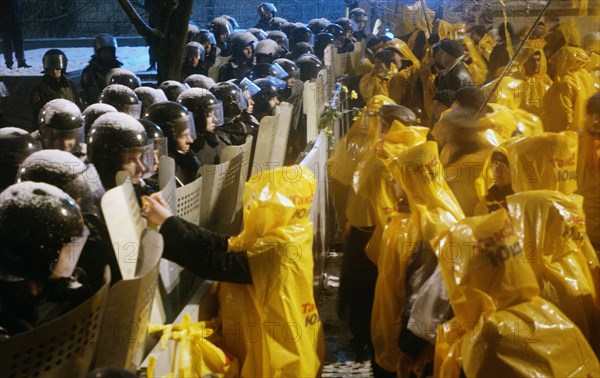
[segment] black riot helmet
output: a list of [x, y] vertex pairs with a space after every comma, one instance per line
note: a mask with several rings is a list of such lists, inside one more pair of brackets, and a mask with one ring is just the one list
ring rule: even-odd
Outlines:
[[289, 38], [291, 34], [291, 32], [298, 26], [294, 23], [290, 22], [286, 22], [285, 24], [281, 25], [280, 30], [281, 31]]
[[[33, 182], [21, 182], [6, 188], [0, 195], [0, 237], [3, 241], [0, 247], [0, 275], [42, 282], [46, 281], [54, 273], [59, 273], [56, 269], [60, 267], [60, 276], [70, 276], [78, 260], [74, 256], [74, 246], [80, 253], [87, 236], [85, 230], [83, 217], [76, 203], [68, 194], [56, 187], [45, 183]], [[62, 264], [70, 261], [70, 268]]]
[[157, 88], [163, 91], [169, 101], [176, 101], [177, 97], [185, 90], [189, 88], [188, 84], [184, 84], [174, 80], [166, 80], [159, 85]]
[[318, 57], [312, 54], [304, 54], [298, 58], [295, 62], [300, 69], [300, 78], [303, 82], [308, 80], [315, 79], [320, 71], [323, 67], [322, 62], [318, 58]]
[[243, 110], [247, 108], [247, 103], [242, 91], [237, 85], [227, 82], [221, 82], [211, 89], [212, 92], [218, 100], [222, 101], [224, 116], [226, 122], [231, 119], [241, 114]]
[[[46, 103], [40, 111], [38, 118], [38, 126], [44, 148], [49, 149], [59, 149], [75, 153], [79, 153], [85, 138], [85, 133], [82, 114], [77, 105], [70, 101], [65, 99], [55, 99]], [[73, 141], [72, 143], [67, 141]]]
[[88, 134], [94, 121], [102, 115], [106, 113], [113, 112], [118, 112], [118, 110], [111, 105], [107, 104], [99, 103], [95, 103], [88, 106], [82, 113], [85, 131], [85, 135], [89, 135]]
[[295, 27], [292, 31], [289, 37], [289, 43], [292, 48], [295, 45], [300, 42], [305, 42], [310, 44], [312, 40], [313, 34], [309, 28], [303, 26], [301, 27]]
[[220, 16], [222, 17], [228, 21], [230, 23], [234, 30], [240, 27], [239, 26], [239, 25], [235, 18], [229, 15], [224, 15]]
[[133, 90], [126, 86], [119, 84], [111, 84], [103, 89], [98, 99], [98, 103], [105, 103], [113, 106], [120, 112], [131, 115], [136, 118], [140, 117], [142, 104]]
[[259, 87], [260, 91], [253, 96], [253, 100], [257, 101], [256, 100], [260, 98], [269, 99], [276, 97], [281, 97], [282, 93], [285, 89], [286, 85], [285, 81], [272, 77], [267, 77], [265, 78], [257, 79], [252, 82]]
[[190, 23], [189, 25], [188, 23], [187, 42], [188, 42], [192, 41], [196, 34], [197, 32], [198, 34], [199, 28], [195, 25]]
[[110, 71], [107, 75], [107, 85], [114, 84], [120, 84], [125, 86], [133, 90], [141, 86], [141, 80], [136, 74], [129, 70], [121, 68], [115, 68]]
[[87, 147], [88, 159], [96, 168], [103, 184], [106, 189], [110, 189], [116, 186], [116, 174], [120, 171], [129, 171], [130, 176], [134, 179], [151, 176], [153, 163], [153, 145], [140, 121], [127, 114], [118, 112], [116, 113], [107, 113], [99, 117], [93, 124], [88, 139]]
[[288, 59], [284, 58], [278, 58], [280, 59], [276, 59], [273, 63], [278, 65], [282, 67], [287, 74], [283, 79], [288, 79], [289, 77], [293, 77], [297, 79], [300, 77], [300, 71], [298, 66], [292, 61]]
[[91, 164], [85, 164], [78, 158], [70, 153], [58, 150], [42, 150], [31, 155], [21, 164], [17, 176], [17, 182], [28, 181], [43, 182], [57, 187], [76, 200], [84, 214], [89, 214], [100, 215], [100, 199], [105, 192], [95, 167]]
[[143, 115], [150, 106], [155, 103], [160, 102], [168, 101], [167, 97], [162, 90], [149, 87], [141, 86], [143, 87], [136, 88], [134, 91], [138, 97], [142, 104], [141, 110], [140, 114]]
[[263, 40], [268, 38], [268, 37], [267, 33], [263, 30], [259, 28], [250, 28], [246, 30], [254, 35], [259, 42]]
[[267, 20], [272, 18], [275, 17], [276, 13], [277, 13], [277, 9], [273, 3], [262, 3], [258, 6], [257, 11], [260, 18], [261, 19], [265, 19]]
[[349, 15], [350, 19], [351, 19], [357, 23], [360, 21], [365, 21], [365, 23], [368, 19], [368, 15], [366, 11], [364, 9], [360, 8], [353, 8], [349, 13]]
[[204, 47], [200, 43], [192, 41], [192, 42], [187, 43], [184, 48], [184, 53], [183, 57], [186, 58], [197, 58], [202, 61], [205, 59], [205, 51]]
[[302, 55], [307, 53], [312, 54], [314, 54], [314, 50], [311, 44], [306, 42], [299, 42], [295, 44], [294, 44], [292, 48], [291, 55], [291, 59], [294, 60], [298, 58]]
[[222, 17], [216, 17], [211, 21], [210, 25], [210, 29], [216, 39], [217, 37], [223, 35], [227, 35], [226, 40], [233, 32], [233, 28], [231, 24], [230, 24], [228, 20]]
[[195, 41], [202, 44], [203, 45], [208, 44], [213, 45], [217, 44], [214, 35], [209, 30], [205, 29], [200, 29], [195, 35], [193, 39]]
[[67, 66], [68, 60], [66, 54], [62, 50], [58, 49], [49, 49], [44, 55], [42, 59], [44, 71], [46, 72], [53, 69], [61, 69], [63, 74], [67, 71]]
[[210, 115], [215, 117], [215, 126], [219, 126], [223, 124], [223, 113], [222, 102], [215, 97], [211, 92], [205, 89], [197, 88], [192, 88], [185, 91], [179, 96], [178, 101], [180, 103], [192, 112], [194, 116], [194, 121], [198, 132], [206, 132], [207, 119]]
[[287, 35], [283, 32], [279, 30], [275, 30], [273, 31], [269, 31], [268, 34], [268, 38], [275, 41], [280, 47], [280, 48], [286, 52], [289, 51], [289, 47]]
[[277, 64], [259, 63], [254, 66], [246, 75], [247, 78], [253, 81], [257, 79], [265, 78], [271, 76], [279, 79], [283, 79], [288, 75], [283, 68]]
[[316, 35], [322, 32], [329, 23], [330, 25], [330, 21], [324, 18], [315, 18], [317, 19], [312, 19], [307, 25], [308, 28], [312, 31], [313, 35]]
[[228, 48], [230, 48], [232, 53], [232, 59], [237, 62], [244, 62], [248, 59], [244, 55], [243, 51], [245, 48], [250, 46], [254, 50], [256, 43], [258, 42], [255, 36], [249, 32], [246, 31], [242, 32], [237, 32], [233, 33], [230, 37]]
[[[334, 37], [332, 34], [323, 32], [325, 33], [320, 33], [316, 35], [315, 40], [315, 46], [314, 48], [315, 54], [319, 59], [323, 60], [326, 47], [329, 45], [334, 44]], [[337, 26], [341, 29], [338, 24]]]
[[282, 26], [287, 23], [287, 20], [283, 18], [279, 17], [273, 17], [273, 18], [269, 20], [267, 27], [268, 30], [271, 31], [280, 30], [281, 26]]
[[208, 90], [216, 85], [215, 81], [211, 78], [204, 75], [198, 74], [193, 74], [184, 79], [184, 83], [188, 85], [191, 88], [203, 88]]
[[28, 156], [37, 151], [41, 150], [41, 144], [32, 137], [30, 133], [22, 129], [13, 127], [8, 127], [4, 128], [0, 128], [0, 173], [0, 191], [4, 189], [15, 182], [16, 177], [19, 166]]
[[[343, 27], [340, 25], [336, 23], [330, 23], [325, 27], [324, 32], [327, 33], [331, 34], [334, 38], [341, 38], [345, 36], [345, 32]], [[315, 43], [316, 45], [316, 41], [315, 39]]]
[[282, 50], [281, 49], [277, 42], [271, 39], [267, 39], [259, 42], [256, 47], [255, 51], [255, 55], [257, 59], [257, 63], [266, 63], [271, 62], [279, 56]]
[[343, 29], [345, 33], [345, 36], [351, 38], [354, 32], [358, 31], [358, 28], [355, 22], [349, 18], [341, 17], [341, 18], [336, 19], [335, 24], [340, 25]]
[[148, 111], [144, 114], [144, 118], [155, 123], [160, 127], [167, 138], [168, 142], [168, 151], [170, 155], [174, 155], [177, 151], [176, 140], [179, 135], [189, 129], [190, 137], [192, 140], [196, 140], [196, 132], [194, 118], [193, 114], [184, 106], [177, 102], [169, 101], [155, 104], [149, 107]]
[[97, 53], [100, 49], [107, 48], [112, 49], [114, 55], [118, 46], [117, 44], [117, 40], [111, 35], [107, 34], [101, 34], [95, 38], [94, 45], [94, 52]]

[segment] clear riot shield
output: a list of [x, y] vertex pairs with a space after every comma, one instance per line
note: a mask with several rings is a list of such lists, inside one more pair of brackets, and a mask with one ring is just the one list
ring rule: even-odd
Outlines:
[[217, 165], [205, 165], [200, 168], [202, 182], [200, 218], [200, 226], [210, 228], [216, 231], [221, 231], [227, 228], [232, 221], [234, 216], [236, 205], [237, 193], [239, 186], [240, 173], [242, 160], [242, 154], [238, 154], [237, 156], [230, 160]]
[[147, 335], [147, 329], [152, 302], [157, 287], [159, 270], [159, 263], [163, 248], [163, 238], [158, 232], [147, 228], [143, 233], [140, 241], [138, 269], [134, 278], [121, 280], [111, 287], [109, 292], [99, 337], [95, 363], [98, 368], [107, 366], [123, 368], [131, 371], [135, 371], [144, 358], [145, 343]]
[[284, 102], [279, 105], [280, 112], [274, 116], [267, 116], [261, 119], [255, 152], [254, 160], [252, 163], [252, 176], [262, 171], [283, 166], [286, 151], [292, 113], [293, 108], [291, 104]]
[[2, 353], [0, 360], [0, 377], [81, 377], [86, 375], [90, 368], [96, 350], [100, 326], [104, 312], [110, 279], [110, 270], [106, 267], [104, 285], [86, 301], [71, 311], [32, 330], [18, 334], [0, 342], [0, 349]]

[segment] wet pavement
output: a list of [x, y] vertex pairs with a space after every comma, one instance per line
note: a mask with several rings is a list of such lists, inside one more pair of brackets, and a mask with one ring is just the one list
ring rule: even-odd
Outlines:
[[346, 377], [350, 376], [361, 377], [372, 377], [370, 361], [357, 361], [356, 355], [353, 351], [351, 343], [352, 336], [347, 321], [341, 320], [337, 314], [337, 306], [342, 256], [342, 252], [329, 252], [326, 259], [324, 286], [319, 299], [318, 303], [320, 315], [324, 330], [326, 347], [325, 356], [325, 362], [322, 377]]

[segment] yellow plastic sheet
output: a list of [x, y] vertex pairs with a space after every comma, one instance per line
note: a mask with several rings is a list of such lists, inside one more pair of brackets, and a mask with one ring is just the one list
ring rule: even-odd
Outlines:
[[442, 331], [438, 336], [438, 353], [446, 353], [437, 356], [435, 376], [450, 377], [462, 369], [467, 377], [494, 376], [526, 377], [539, 376], [595, 376], [600, 369], [600, 365], [592, 350], [579, 330], [557, 307], [539, 297], [539, 287], [531, 265], [527, 260], [506, 210], [502, 209], [487, 215], [463, 219], [440, 237], [436, 250], [441, 270], [456, 318], [441, 327]]
[[[168, 339], [177, 340], [177, 348], [174, 361], [172, 361], [172, 370], [171, 375], [183, 378], [191, 378], [208, 376], [219, 377], [236, 377], [239, 373], [239, 368], [237, 360], [217, 346], [218, 342], [218, 337], [215, 332], [218, 324], [214, 321], [192, 322], [189, 314], [185, 314], [181, 324], [149, 325], [149, 333], [161, 332], [160, 344], [163, 350], [167, 347]], [[154, 378], [154, 362], [149, 366], [147, 378]]]
[[221, 332], [225, 344], [240, 361], [242, 377], [302, 377], [317, 376], [321, 368], [323, 349], [322, 329], [313, 293], [313, 257], [312, 253], [313, 227], [309, 217], [316, 183], [310, 168], [292, 166], [262, 172], [250, 178], [245, 187], [243, 198], [244, 230], [237, 238], [239, 248], [247, 251], [253, 283], [249, 285], [221, 283], [219, 289]]
[[586, 234], [585, 216], [582, 210], [583, 198], [577, 195], [568, 196], [556, 191], [540, 190], [515, 194], [507, 198], [508, 209], [518, 237], [528, 260], [531, 264], [541, 289], [541, 297], [553, 303], [578, 327], [596, 352], [600, 353], [600, 323], [600, 300], [598, 296], [600, 287], [600, 267], [594, 250]]

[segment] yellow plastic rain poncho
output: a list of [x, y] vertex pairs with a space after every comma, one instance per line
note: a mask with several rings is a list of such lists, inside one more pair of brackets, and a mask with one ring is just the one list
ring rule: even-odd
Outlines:
[[[171, 377], [191, 378], [208, 376], [215, 377], [237, 377], [239, 373], [238, 362], [215, 344], [221, 343], [215, 330], [219, 324], [215, 321], [192, 322], [190, 315], [186, 313], [183, 318], [181, 324], [157, 325], [150, 325], [149, 333], [161, 332], [160, 344], [163, 350], [167, 348], [169, 339], [177, 340], [177, 348], [172, 366]], [[148, 367], [147, 378], [155, 378], [155, 361], [151, 358]]]
[[560, 133], [545, 133], [541, 136], [537, 137], [522, 138], [506, 145], [507, 154], [511, 171], [513, 176], [512, 183], [513, 190], [517, 193], [532, 190], [555, 190], [567, 194], [573, 194], [577, 189], [577, 165], [578, 137], [575, 132], [564, 132]]
[[330, 192], [332, 193], [338, 223], [342, 228], [346, 223], [346, 218], [345, 213], [348, 193], [352, 190], [352, 184], [355, 171], [358, 164], [362, 160], [364, 155], [377, 141], [379, 120], [378, 112], [380, 107], [385, 104], [394, 104], [392, 100], [384, 96], [379, 95], [372, 98], [363, 111], [356, 119], [346, 135], [340, 139], [336, 145], [331, 157], [328, 162], [328, 172]]
[[600, 316], [600, 268], [596, 254], [586, 234], [585, 217], [581, 207], [584, 199], [576, 194], [568, 196], [556, 191], [540, 190], [520, 193], [507, 197], [508, 210], [522, 249], [532, 266], [541, 290], [540, 296], [557, 306], [580, 330], [595, 351], [600, 353], [600, 324], [598, 320]]
[[[541, 134], [544, 130], [542, 121], [538, 116], [527, 111], [521, 107], [525, 99], [528, 88], [526, 82], [515, 77], [511, 76], [504, 76], [490, 100], [489, 106], [493, 111], [485, 116], [481, 122], [488, 122], [491, 129], [495, 131], [500, 139], [506, 140], [513, 136], [516, 130], [521, 134], [525, 136], [536, 136]], [[495, 80], [490, 83], [485, 85], [482, 90], [487, 97], [496, 84], [497, 80]]]
[[552, 376], [557, 377], [595, 376], [600, 369], [600, 364], [581, 332], [559, 309], [539, 296], [539, 287], [531, 265], [527, 260], [506, 210], [502, 209], [488, 215], [466, 218], [441, 235], [436, 251], [442, 274], [454, 312], [455, 318], [441, 326], [438, 331], [434, 376], [445, 377], [458, 377], [462, 368], [466, 377], [478, 377], [492, 375], [502, 377]]
[[600, 82], [600, 32], [595, 32], [585, 36], [582, 41], [582, 48], [587, 52], [590, 57], [590, 62], [586, 65], [586, 69], [592, 73], [595, 77], [598, 82]]
[[388, 131], [377, 144], [364, 156], [364, 160], [359, 165], [356, 172], [354, 190], [350, 192], [346, 213], [348, 219], [351, 225], [358, 227], [376, 226], [374, 232], [365, 251], [368, 257], [377, 265], [381, 236], [385, 227], [397, 210], [397, 203], [399, 199], [396, 194], [392, 178], [387, 166], [389, 159], [393, 158], [404, 149], [425, 142], [429, 129], [422, 127], [407, 127], [399, 121], [395, 120]]
[[466, 66], [473, 79], [474, 83], [478, 86], [485, 85], [488, 72], [487, 64], [485, 60], [482, 56], [480, 52], [469, 37], [463, 37], [462, 42], [464, 46], [470, 57], [471, 63], [465, 63]]
[[[375, 351], [377, 363], [388, 371], [397, 371], [401, 377], [408, 376], [409, 371], [419, 371], [425, 363], [431, 360], [431, 355], [427, 351], [415, 360], [401, 353], [397, 343], [402, 325], [401, 317], [404, 309], [406, 297], [406, 276], [416, 272], [406, 272], [412, 255], [418, 250], [426, 260], [428, 254], [418, 248], [422, 242], [427, 243], [445, 229], [464, 217], [463, 213], [456, 199], [443, 178], [443, 171], [440, 164], [436, 144], [432, 142], [426, 142], [399, 153], [389, 164], [390, 171], [407, 196], [411, 213], [397, 213], [384, 231], [378, 263], [378, 275], [372, 314], [371, 337]], [[428, 277], [419, 277], [423, 281]]]
[[230, 250], [246, 249], [253, 283], [249, 285], [220, 283], [218, 295], [220, 306], [221, 333], [225, 344], [240, 361], [242, 377], [313, 377], [318, 375], [321, 367], [323, 346], [321, 325], [313, 293], [313, 257], [312, 253], [313, 227], [309, 217], [315, 186], [315, 179], [308, 167], [292, 166], [263, 172], [251, 177], [245, 185], [243, 200], [244, 231], [237, 237], [230, 239]]
[[486, 33], [481, 39], [477, 45], [477, 47], [481, 54], [485, 59], [487, 61], [489, 61], [490, 56], [493, 49], [496, 43], [494, 38], [490, 33]]
[[593, 136], [590, 132], [586, 130], [579, 135], [579, 143], [577, 172], [578, 188], [577, 193], [584, 197], [583, 208], [586, 215], [586, 219], [587, 231], [590, 239], [596, 246], [600, 246], [600, 136]]
[[556, 132], [566, 130], [583, 130], [585, 117], [585, 105], [589, 97], [598, 90], [596, 79], [585, 67], [591, 61], [583, 49], [572, 47], [562, 47], [550, 60], [556, 68], [556, 78], [554, 84], [550, 87], [543, 100], [545, 130]]
[[[547, 74], [547, 63], [543, 49], [539, 48], [524, 47], [517, 56], [515, 60], [518, 65], [520, 75], [517, 77], [523, 80], [520, 105], [523, 109], [540, 116], [542, 113], [543, 98], [553, 82]], [[527, 61], [536, 53], [540, 53], [540, 72], [529, 76], [526, 72], [524, 66]]]
[[396, 51], [401, 55], [403, 60], [407, 60], [411, 62], [411, 66], [400, 70], [392, 77], [388, 85], [388, 89], [389, 97], [398, 104], [410, 107], [415, 100], [415, 88], [417, 76], [420, 69], [420, 63], [408, 46], [404, 41], [398, 39], [394, 39], [385, 43], [384, 49], [390, 49]]
[[378, 95], [382, 95], [387, 97], [391, 97], [389, 87], [392, 78], [398, 73], [398, 69], [394, 63], [391, 63], [389, 70], [382, 72], [375, 71], [375, 66], [372, 71], [362, 77], [359, 83], [359, 92], [365, 102], [369, 102], [371, 98]]

